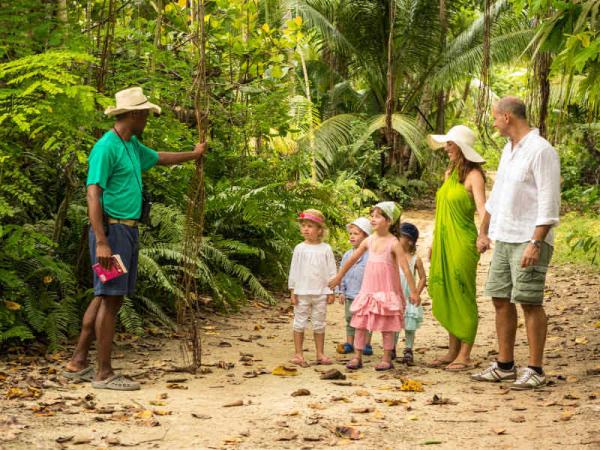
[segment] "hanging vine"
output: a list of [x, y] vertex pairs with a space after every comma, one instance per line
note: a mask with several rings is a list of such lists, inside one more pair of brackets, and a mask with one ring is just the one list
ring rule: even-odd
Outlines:
[[[186, 260], [183, 277], [184, 299], [178, 302], [178, 323], [184, 337], [182, 344], [182, 354], [188, 370], [194, 372], [201, 367], [201, 339], [199, 322], [200, 318], [199, 309], [199, 292], [195, 275], [197, 268], [194, 261], [200, 256], [204, 226], [205, 198], [204, 161], [201, 157], [197, 161], [195, 170], [188, 193], [188, 201], [183, 246], [183, 251]], [[198, 62], [192, 88], [196, 124], [199, 142], [206, 142], [208, 126], [209, 100], [207, 89], [206, 60], [206, 32], [205, 28], [206, 0], [197, 0], [193, 3], [192, 12], [192, 25], [194, 29], [194, 35], [193, 42], [196, 50]]]

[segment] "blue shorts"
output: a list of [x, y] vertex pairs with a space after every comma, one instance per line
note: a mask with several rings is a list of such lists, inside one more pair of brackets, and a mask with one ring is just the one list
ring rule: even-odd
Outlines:
[[[97, 296], [119, 296], [132, 295], [135, 291], [137, 276], [139, 241], [139, 233], [138, 229], [122, 224], [109, 224], [108, 242], [111, 248], [113, 254], [119, 254], [128, 272], [103, 284], [93, 270], [93, 276], [94, 294]], [[89, 241], [90, 259], [93, 265], [96, 263], [96, 238], [91, 225], [89, 228]]]

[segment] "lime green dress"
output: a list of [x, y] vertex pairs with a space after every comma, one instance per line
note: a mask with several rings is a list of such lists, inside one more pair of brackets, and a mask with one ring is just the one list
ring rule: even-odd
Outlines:
[[434, 316], [447, 331], [461, 341], [472, 344], [475, 339], [478, 323], [478, 314], [476, 300], [476, 274], [479, 255], [476, 247], [477, 231], [474, 221], [475, 205], [473, 198], [459, 180], [457, 172], [453, 171], [438, 191], [436, 197], [435, 229], [430, 266], [429, 294], [432, 299], [432, 311]]

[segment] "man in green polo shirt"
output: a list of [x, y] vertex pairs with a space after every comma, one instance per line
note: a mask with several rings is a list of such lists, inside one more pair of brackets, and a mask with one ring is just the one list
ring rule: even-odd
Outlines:
[[[76, 349], [63, 374], [66, 378], [92, 381], [93, 388], [120, 390], [138, 390], [139, 384], [122, 375], [115, 375], [111, 365], [112, 343], [115, 331], [116, 318], [124, 296], [134, 294], [137, 276], [138, 246], [139, 236], [137, 226], [142, 213], [142, 173], [156, 165], [172, 165], [200, 158], [206, 150], [206, 143], [197, 144], [192, 152], [157, 152], [143, 145], [138, 139], [145, 127], [150, 112], [160, 113], [160, 107], [149, 102], [140, 87], [135, 87], [115, 93], [116, 106], [108, 108], [104, 113], [117, 118], [113, 129], [105, 133], [94, 146], [88, 158], [87, 199], [90, 224], [89, 240], [92, 265], [97, 262], [106, 268], [110, 268], [113, 255], [119, 254], [128, 272], [103, 284], [94, 272], [94, 298], [88, 307], [83, 319], [82, 328]], [[87, 363], [88, 351], [95, 337], [97, 348], [97, 370]]]

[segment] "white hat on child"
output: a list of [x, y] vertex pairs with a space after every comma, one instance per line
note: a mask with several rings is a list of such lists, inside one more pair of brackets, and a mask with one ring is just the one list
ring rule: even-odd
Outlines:
[[357, 227], [367, 234], [369, 237], [372, 233], [372, 227], [370, 223], [370, 220], [364, 217], [359, 217], [359, 218], [355, 220], [346, 226], [347, 230], [350, 231], [350, 226], [353, 225]]

